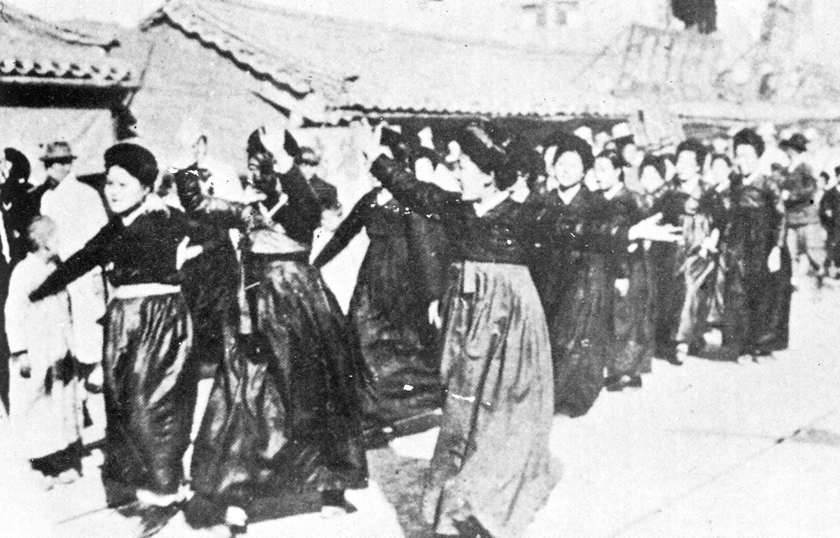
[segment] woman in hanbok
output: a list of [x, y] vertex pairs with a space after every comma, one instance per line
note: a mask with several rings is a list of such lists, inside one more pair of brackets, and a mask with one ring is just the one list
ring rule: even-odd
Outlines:
[[98, 265], [105, 268], [108, 280], [114, 288], [105, 318], [104, 387], [107, 421], [102, 476], [110, 504], [122, 504], [134, 497], [139, 501], [126, 510], [127, 515], [140, 514], [148, 531], [160, 525], [177, 511], [177, 503], [185, 499], [182, 458], [189, 444], [199, 370], [198, 363], [191, 358], [192, 322], [178, 282], [178, 268], [185, 259], [199, 254], [201, 250], [188, 246], [186, 219], [181, 212], [167, 207], [152, 191], [158, 172], [156, 158], [146, 149], [133, 143], [120, 143], [109, 148], [104, 155], [107, 178], [104, 194], [113, 218], [82, 249], [62, 263], [30, 297], [39, 300], [60, 292], [72, 281]]
[[370, 243], [359, 271], [349, 309], [349, 320], [358, 335], [365, 363], [370, 370], [375, 401], [372, 409], [366, 410], [366, 431], [381, 432], [431, 413], [440, 407], [442, 394], [439, 378], [439, 357], [436, 330], [428, 318], [429, 307], [441, 299], [443, 268], [429, 228], [429, 222], [397, 202], [390, 193], [375, 181], [374, 187], [358, 201], [313, 262], [316, 267], [321, 268], [339, 254], [362, 229], [366, 230]]
[[733, 140], [739, 173], [733, 179], [729, 197], [729, 214], [723, 239], [725, 243], [727, 274], [724, 299], [724, 318], [723, 345], [725, 357], [735, 360], [744, 355], [751, 355], [753, 360], [787, 346], [789, 331], [788, 325], [792, 287], [790, 280], [791, 268], [785, 245], [786, 222], [779, 185], [772, 178], [761, 171], [759, 160], [765, 149], [763, 139], [752, 130], [745, 129], [738, 132]]
[[240, 266], [230, 232], [244, 227], [242, 221], [230, 214], [213, 210], [213, 202], [202, 194], [202, 176], [200, 171], [192, 168], [177, 171], [174, 177], [179, 201], [186, 214], [190, 230], [191, 244], [202, 246], [202, 255], [185, 263], [181, 270], [182, 289], [193, 320], [194, 332], [193, 353], [202, 366], [202, 377], [212, 377], [225, 356], [230, 350], [238, 319], [237, 298], [240, 281]]
[[5, 327], [12, 359], [11, 398], [10, 419], [22, 456], [30, 460], [32, 468], [46, 476], [48, 488], [55, 482], [69, 483], [79, 478], [81, 471], [81, 432], [83, 421], [81, 393], [77, 371], [78, 364], [72, 354], [72, 337], [69, 299], [66, 290], [32, 303], [28, 296], [55, 270], [58, 259], [57, 237], [54, 222], [45, 217], [36, 217], [24, 236], [32, 245], [30, 253], [16, 265], [11, 277], [9, 296], [5, 305]]
[[313, 233], [320, 223], [321, 210], [314, 193], [284, 146], [285, 133], [275, 136], [260, 128], [249, 140], [249, 192], [257, 194], [247, 206], [211, 199], [212, 210], [238, 215], [247, 225], [244, 265], [246, 301], [235, 348], [225, 356], [218, 373], [195, 445], [191, 469], [192, 486], [196, 494], [187, 511], [187, 521], [194, 526], [211, 526], [222, 522], [239, 532], [252, 520], [289, 513], [281, 500], [286, 495], [316, 495], [325, 514], [350, 509], [343, 495], [346, 489], [365, 488], [368, 478], [366, 458], [362, 440], [361, 417], [366, 373], [357, 341], [336, 300], [309, 259]]
[[536, 282], [546, 309], [553, 352], [555, 399], [555, 412], [574, 417], [584, 415], [592, 407], [604, 385], [604, 376], [610, 340], [609, 322], [612, 287], [607, 269], [607, 259], [617, 244], [625, 244], [639, 239], [674, 240], [670, 228], [659, 228], [656, 224], [658, 216], [636, 223], [624, 222], [612, 227], [606, 200], [601, 196], [588, 190], [582, 183], [584, 176], [594, 163], [591, 147], [580, 138], [559, 132], [546, 141], [546, 168], [558, 185], [558, 189], [546, 195], [550, 216], [543, 220], [552, 232], [544, 234], [549, 246], [541, 260], [534, 269]]
[[501, 134], [492, 124], [471, 124], [458, 132], [451, 156], [462, 192], [456, 194], [417, 180], [405, 167], [382, 155], [371, 165], [371, 172], [398, 201], [417, 213], [441, 220], [455, 253], [443, 302], [444, 329], [441, 378], [446, 390], [441, 429], [430, 467], [423, 503], [423, 514], [439, 535], [477, 535], [511, 538], [520, 535], [547, 498], [558, 478], [548, 448], [553, 406], [550, 344], [543, 311], [527, 266], [537, 224], [542, 214], [540, 205], [512, 200], [508, 189], [517, 178]]
[[725, 210], [721, 197], [717, 191], [702, 184], [701, 179], [707, 151], [697, 139], [688, 139], [677, 146], [677, 173], [680, 189], [685, 196], [683, 216], [683, 245], [678, 259], [680, 264], [679, 272], [683, 280], [684, 297], [674, 338], [676, 345], [676, 362], [682, 362], [691, 354], [695, 354], [703, 349], [703, 339], [714, 298], [718, 267], [720, 234], [724, 224]]
[[[628, 387], [642, 387], [641, 374], [651, 371], [652, 344], [645, 329], [649, 289], [644, 260], [643, 241], [623, 242], [617, 240], [609, 256], [607, 266], [609, 281], [613, 283], [609, 321], [611, 341], [607, 367], [607, 390], [618, 391]], [[596, 157], [594, 170], [599, 183], [600, 192], [607, 201], [610, 229], [616, 229], [642, 220], [642, 203], [639, 195], [625, 186], [623, 178], [622, 160], [618, 153], [607, 150]]]

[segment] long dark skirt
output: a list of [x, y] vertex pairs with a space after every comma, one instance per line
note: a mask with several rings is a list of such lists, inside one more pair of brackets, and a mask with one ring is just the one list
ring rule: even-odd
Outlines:
[[259, 500], [287, 494], [366, 487], [368, 474], [365, 454], [361, 441], [361, 390], [364, 374], [358, 346], [333, 295], [326, 287], [317, 269], [305, 263], [294, 261], [270, 261], [254, 257], [246, 265], [246, 282], [257, 333], [234, 346], [218, 372], [195, 447], [191, 472], [194, 491], [220, 505], [236, 505], [248, 510]]
[[194, 326], [194, 338], [193, 353], [201, 364], [203, 372], [213, 375], [223, 359], [225, 351], [225, 337], [227, 310], [236, 304], [236, 296], [239, 283], [239, 265], [232, 245], [228, 240], [223, 246], [187, 262], [182, 269], [184, 280], [182, 287], [184, 296], [190, 310]]
[[612, 362], [609, 366], [609, 376], [616, 378], [626, 375], [633, 377], [650, 371], [653, 343], [648, 326], [650, 317], [652, 313], [650, 297], [652, 293], [642, 252], [634, 254], [629, 261], [628, 289], [626, 295], [621, 296], [617, 289], [612, 289], [611, 330], [612, 341], [611, 350]]
[[[728, 270], [725, 282], [723, 342], [734, 356], [750, 353], [763, 354], [787, 348], [789, 340], [789, 321], [792, 290], [791, 279], [792, 270], [790, 258], [784, 249], [781, 255], [782, 264], [779, 272], [771, 273], [760, 263], [747, 264], [738, 256], [739, 252], [731, 252], [727, 266]], [[755, 269], [747, 272], [748, 266]]]
[[159, 494], [176, 494], [183, 477], [182, 458], [189, 444], [197, 388], [198, 364], [191, 358], [192, 324], [183, 296], [179, 293], [111, 300], [106, 314], [104, 366], [104, 392], [107, 417], [103, 479], [123, 486], [146, 489]]
[[372, 372], [372, 389], [377, 398], [374, 407], [366, 411], [366, 422], [370, 425], [384, 426], [440, 407], [442, 396], [439, 374], [439, 348], [434, 328], [428, 322], [427, 305], [424, 300], [419, 269], [412, 266], [407, 243], [403, 237], [372, 237], [350, 302], [349, 319], [358, 335], [365, 364]]
[[[515, 265], [468, 262], [451, 266], [446, 302], [446, 319], [442, 366], [442, 376], [447, 392], [441, 429], [430, 468], [424, 499], [424, 516], [441, 534], [456, 534], [457, 524], [473, 518], [496, 538], [518, 537], [545, 502], [557, 479], [548, 447], [552, 418], [552, 376], [549, 337], [541, 304], [527, 267]], [[474, 292], [465, 293], [464, 279], [474, 286]]]
[[585, 254], [573, 271], [570, 283], [560, 290], [561, 298], [553, 318], [548, 320], [554, 368], [554, 400], [555, 412], [574, 417], [585, 415], [594, 404], [604, 385], [604, 369], [607, 365], [607, 356], [609, 352], [609, 333], [608, 329], [611, 300], [604, 257], [599, 254]]
[[657, 358], [666, 359], [674, 356], [676, 348], [675, 338], [679, 326], [680, 316], [684, 302], [686, 286], [684, 276], [679, 272], [684, 260], [680, 247], [670, 243], [653, 243], [646, 253], [646, 261], [653, 284], [654, 292], [654, 308], [653, 327], [655, 347], [654, 354]]

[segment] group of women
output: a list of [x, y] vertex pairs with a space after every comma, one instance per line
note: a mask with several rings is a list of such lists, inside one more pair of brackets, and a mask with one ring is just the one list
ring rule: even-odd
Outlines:
[[[752, 131], [739, 132], [734, 144], [741, 173], [727, 186], [704, 187], [686, 176], [681, 188], [668, 180], [663, 158], [648, 157], [641, 166], [642, 194], [622, 185], [622, 159], [613, 151], [594, 156], [590, 145], [576, 136], [558, 132], [542, 142], [541, 153], [489, 122], [473, 122], [457, 131], [446, 156], [376, 129], [365, 149], [373, 183], [311, 265], [311, 239], [322, 214], [314, 192], [295, 164], [286, 135], [257, 130], [248, 141], [248, 184], [242, 202], [219, 200], [202, 191], [200, 171], [184, 170], [175, 177], [183, 211], [170, 209], [152, 194], [159, 168], [153, 155], [139, 144], [119, 143], [104, 153], [107, 176], [104, 195], [113, 218], [82, 250], [63, 263], [30, 295], [34, 301], [55, 293], [97, 264], [103, 266], [114, 289], [105, 320], [105, 393], [108, 418], [103, 476], [112, 503], [140, 516], [151, 533], [182, 507], [193, 526], [222, 524], [240, 532], [254, 518], [283, 512], [281, 496], [316, 494], [323, 509], [348, 510], [345, 489], [365, 487], [368, 478], [363, 433], [366, 426], [384, 427], [442, 406], [440, 431], [422, 498], [423, 513], [438, 535], [519, 537], [559, 479], [547, 444], [554, 414], [586, 414], [605, 384], [615, 387], [639, 386], [653, 356], [684, 351], [681, 344], [695, 344], [708, 317], [696, 290], [722, 290], [724, 341], [739, 353], [781, 346], [784, 335], [768, 332], [771, 306], [765, 282], [780, 246], [776, 190], [754, 165], [764, 148]], [[318, 273], [364, 226], [371, 240], [352, 299], [347, 318]], [[188, 495], [181, 460], [187, 449], [201, 363], [210, 353], [219, 359], [213, 387], [194, 447]], [[452, 173], [459, 188], [455, 192], [417, 178], [427, 164]], [[240, 269], [227, 232], [238, 228], [245, 238]], [[708, 278], [710, 256], [726, 267], [726, 279]], [[589, 190], [582, 182], [592, 167], [601, 191]], [[700, 163], [698, 148], [682, 148]]]

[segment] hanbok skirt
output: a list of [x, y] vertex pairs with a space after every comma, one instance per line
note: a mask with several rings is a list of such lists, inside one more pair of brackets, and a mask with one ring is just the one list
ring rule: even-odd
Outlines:
[[442, 534], [456, 534], [459, 525], [475, 520], [496, 538], [510, 538], [519, 536], [545, 502], [559, 476], [548, 450], [553, 411], [552, 373], [549, 337], [541, 304], [527, 268], [519, 265], [465, 262], [452, 265], [446, 299], [442, 378], [446, 391], [442, 425], [427, 479], [423, 510], [425, 518]]
[[619, 378], [624, 375], [634, 377], [651, 371], [651, 359], [653, 355], [654, 342], [648, 327], [653, 313], [651, 297], [653, 290], [647, 273], [644, 254], [640, 252], [631, 257], [628, 264], [628, 292], [623, 296], [615, 289], [611, 290], [612, 296], [611, 321], [610, 331], [612, 342], [610, 354], [612, 361], [608, 368], [610, 378]]
[[195, 446], [191, 468], [192, 486], [197, 493], [214, 504], [239, 506], [247, 511], [259, 501], [291, 494], [366, 487], [368, 475], [365, 452], [361, 439], [361, 404], [365, 373], [357, 343], [334, 297], [323, 281], [318, 270], [305, 262], [252, 255], [246, 262], [246, 285], [255, 331], [250, 337], [241, 336], [230, 342], [231, 347], [218, 371]]
[[604, 370], [607, 365], [607, 356], [609, 352], [609, 321], [612, 289], [609, 284], [603, 254], [585, 254], [574, 267], [571, 280], [558, 290], [560, 297], [556, 311], [548, 321], [553, 355], [554, 377], [554, 402], [555, 412], [574, 417], [585, 415], [594, 404], [604, 385]]
[[410, 254], [407, 242], [402, 236], [373, 236], [367, 253], [360, 269], [357, 283], [349, 305], [349, 320], [358, 336], [364, 361], [371, 374], [372, 387], [376, 400], [372, 408], [365, 410], [365, 427], [382, 427], [438, 409], [441, 405], [442, 393], [439, 377], [439, 349], [436, 331], [428, 322], [427, 304], [421, 289], [422, 281], [417, 260]]
[[144, 489], [163, 495], [176, 494], [183, 478], [182, 458], [189, 444], [199, 371], [197, 362], [191, 359], [192, 324], [183, 296], [178, 292], [129, 298], [116, 298], [110, 302], [106, 313], [104, 367], [104, 391], [107, 420], [103, 480], [136, 489]]

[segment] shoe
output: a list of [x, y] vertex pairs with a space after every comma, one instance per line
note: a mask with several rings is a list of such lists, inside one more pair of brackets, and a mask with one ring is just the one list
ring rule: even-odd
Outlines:
[[228, 506], [225, 516], [225, 523], [230, 531], [232, 536], [234, 536], [247, 533], [248, 523], [248, 516], [244, 509], [236, 506]]

